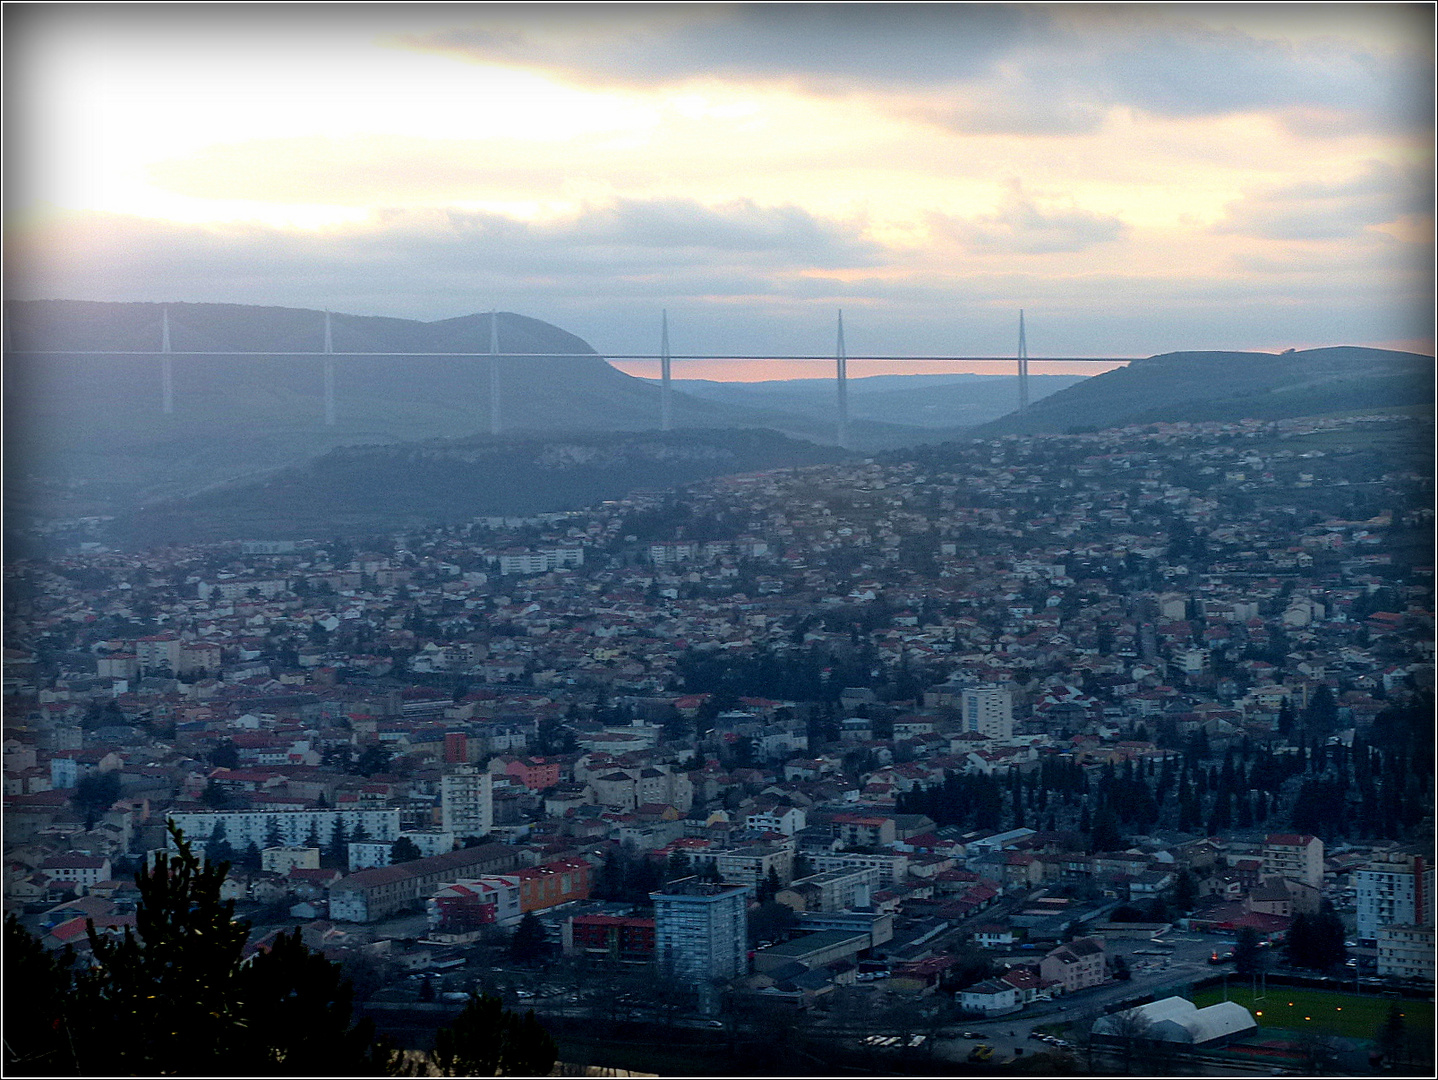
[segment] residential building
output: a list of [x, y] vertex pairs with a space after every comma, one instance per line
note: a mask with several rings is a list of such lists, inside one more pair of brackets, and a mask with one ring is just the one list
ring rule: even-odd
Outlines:
[[600, 915], [578, 915], [566, 920], [561, 931], [565, 954], [583, 954], [619, 961], [648, 962], [653, 960], [656, 947], [656, 922], [652, 918]]
[[1017, 1011], [1021, 1006], [1021, 991], [1010, 982], [995, 978], [982, 981], [961, 990], [959, 996], [959, 1004], [965, 1011], [979, 1012], [989, 1016], [1001, 1015]]
[[1398, 925], [1432, 926], [1434, 922], [1432, 899], [1434, 877], [1432, 864], [1425, 857], [1408, 854], [1391, 853], [1370, 863], [1355, 873], [1357, 890], [1356, 909], [1357, 935], [1363, 940], [1375, 940], [1383, 926]]
[[111, 879], [111, 863], [109, 857], [96, 857], [75, 852], [71, 852], [50, 857], [40, 864], [39, 871], [53, 880], [69, 882], [82, 886], [88, 886]]
[[1435, 929], [1431, 926], [1393, 924], [1379, 929], [1377, 933], [1377, 975], [1382, 976], [1393, 976], [1398, 978], [1424, 980], [1431, 983], [1435, 980]]
[[1039, 965], [1042, 978], [1056, 982], [1065, 994], [1102, 984], [1106, 979], [1104, 941], [1100, 938], [1080, 938], [1060, 946], [1046, 955]]
[[1320, 888], [1323, 880], [1324, 866], [1324, 846], [1322, 840], [1310, 835], [1280, 834], [1271, 834], [1266, 837], [1263, 853], [1263, 872], [1267, 875], [1274, 875], [1301, 882], [1314, 888]]
[[744, 886], [710, 884], [691, 877], [671, 882], [664, 890], [650, 894], [655, 906], [657, 960], [676, 980], [698, 986], [737, 977], [747, 969], [747, 904], [751, 889]]
[[[226, 811], [173, 811], [168, 817], [200, 851], [213, 838], [217, 829], [222, 829], [223, 838], [237, 851], [243, 851], [251, 842], [261, 849], [274, 846], [271, 839], [277, 835], [281, 845], [289, 847], [324, 845], [331, 841], [338, 823], [345, 835], [352, 838], [359, 829], [370, 840], [391, 841], [399, 836], [400, 810], [392, 806], [362, 809], [267, 810], [260, 808]], [[167, 843], [172, 849], [175, 843], [171, 839]]]
[[293, 869], [319, 869], [320, 847], [299, 847], [277, 846], [262, 849], [261, 854], [261, 867], [263, 871], [287, 875]]
[[880, 872], [873, 868], [853, 868], [826, 871], [796, 880], [774, 897], [797, 911], [836, 912], [868, 905], [872, 893], [882, 887]]
[[964, 688], [960, 698], [960, 715], [962, 731], [974, 731], [993, 739], [1010, 739], [1013, 734], [1012, 693], [1008, 690], [992, 686]]
[[493, 830], [493, 777], [489, 772], [472, 765], [449, 766], [441, 779], [441, 805], [442, 829], [459, 837], [482, 837]]
[[514, 870], [518, 861], [518, 852], [513, 846], [502, 844], [482, 844], [435, 856], [389, 866], [360, 871], [335, 883], [329, 891], [330, 917], [336, 920], [363, 923], [375, 921], [414, 904], [436, 888], [471, 875]]

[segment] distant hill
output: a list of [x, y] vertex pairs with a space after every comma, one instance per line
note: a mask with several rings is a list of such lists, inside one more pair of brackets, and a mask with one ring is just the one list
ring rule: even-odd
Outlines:
[[[1017, 375], [950, 374], [851, 376], [847, 382], [850, 420], [950, 430], [970, 427], [995, 419], [1018, 407]], [[674, 386], [693, 397], [740, 407], [777, 409], [830, 422], [835, 413], [835, 381], [830, 377], [747, 383], [731, 383], [700, 380], [676, 380]], [[1029, 390], [1031, 403], [1080, 382], [1088, 376], [1062, 375], [1030, 375]]]
[[762, 430], [721, 430], [660, 433], [598, 433], [517, 437], [500, 441], [483, 436], [388, 445], [337, 448], [316, 459], [266, 476], [143, 508], [116, 524], [116, 539], [137, 544], [244, 538], [299, 538], [364, 533], [459, 522], [490, 514], [518, 515], [574, 509], [639, 490], [665, 489], [715, 476], [839, 460], [843, 452]]
[[[402, 319], [333, 314], [333, 350], [371, 354], [336, 358], [336, 425], [323, 425], [323, 362], [319, 357], [282, 355], [323, 349], [323, 311], [219, 304], [169, 304], [32, 301], [7, 304], [11, 347], [61, 355], [6, 355], [4, 372], [7, 504], [41, 513], [105, 513], [161, 498], [194, 494], [212, 485], [302, 462], [339, 447], [467, 436], [489, 431], [489, 359], [444, 357], [445, 353], [488, 351], [492, 316], [483, 314], [425, 323]], [[611, 368], [584, 340], [540, 320], [502, 311], [497, 316], [502, 424], [506, 436], [549, 431], [640, 431], [658, 428], [660, 407], [658, 386]], [[833, 420], [785, 413], [782, 409], [707, 401], [676, 391], [672, 407], [675, 428], [762, 427], [821, 442], [834, 439]], [[230, 356], [173, 356], [174, 412], [162, 414], [160, 352], [162, 312], [167, 309], [173, 351], [227, 352]], [[857, 446], [902, 445], [906, 428], [858, 421], [850, 427]], [[154, 350], [147, 355], [74, 356], [62, 350]]]
[[1355, 347], [1339, 347], [1272, 354], [1232, 352], [1188, 352], [1157, 355], [1090, 378], [1033, 404], [1023, 415], [1013, 413], [974, 428], [972, 434], [980, 437], [1107, 428], [1136, 423], [1190, 421], [1233, 421], [1246, 418], [1266, 419], [1403, 408], [1432, 409], [1434, 397], [1434, 358], [1417, 354]]

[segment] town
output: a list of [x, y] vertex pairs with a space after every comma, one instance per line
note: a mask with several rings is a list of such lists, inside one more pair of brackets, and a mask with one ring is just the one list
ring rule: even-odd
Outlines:
[[[623, 1034], [662, 1024], [695, 1053], [745, 1037], [791, 1073], [819, 1043], [869, 1068], [922, 1070], [942, 1061], [1048, 1061], [1050, 1068], [1156, 1067], [1138, 1051], [1296, 1070], [1433, 1062], [1433, 473], [1402, 448], [1431, 442], [1431, 426], [1398, 413], [1314, 419], [1137, 425], [1104, 431], [944, 444], [849, 462], [739, 475], [538, 517], [493, 517], [379, 537], [268, 538], [127, 552], [108, 545], [98, 519], [38, 527], [44, 552], [5, 565], [5, 905], [52, 951], [135, 925], [135, 871], [182, 835], [208, 860], [230, 863], [226, 886], [259, 951], [290, 927], [345, 970], [363, 1010], [398, 1033], [436, 1024], [478, 988], [534, 1010], [560, 1035], [567, 1060], [619, 1061]], [[1408, 1001], [1410, 1020], [1310, 1037], [1260, 980]]]

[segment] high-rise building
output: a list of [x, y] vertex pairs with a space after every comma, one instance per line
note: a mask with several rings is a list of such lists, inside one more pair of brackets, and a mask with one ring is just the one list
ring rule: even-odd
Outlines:
[[963, 689], [960, 701], [960, 706], [962, 730], [978, 732], [990, 738], [1007, 739], [1013, 736], [1012, 695], [1009, 690], [996, 687], [971, 687]]
[[680, 983], [700, 987], [744, 974], [747, 969], [747, 904], [750, 891], [747, 886], [712, 884], [690, 876], [673, 882], [661, 891], [650, 894], [655, 906], [657, 961]]
[[441, 781], [441, 799], [442, 829], [458, 837], [483, 836], [491, 832], [493, 825], [493, 795], [491, 774], [473, 765], [459, 765], [447, 769]]
[[1394, 853], [1370, 863], [1356, 873], [1357, 896], [1356, 921], [1358, 937], [1373, 941], [1383, 927], [1395, 925], [1426, 927], [1434, 925], [1434, 910], [1432, 900], [1434, 877], [1432, 864], [1422, 856]]

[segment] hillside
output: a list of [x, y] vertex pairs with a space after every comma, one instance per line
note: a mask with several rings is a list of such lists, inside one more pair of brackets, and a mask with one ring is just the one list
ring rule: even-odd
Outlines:
[[1421, 407], [1432, 410], [1434, 390], [1434, 358], [1417, 354], [1353, 347], [1338, 347], [1276, 354], [1229, 352], [1164, 353], [1088, 379], [1033, 404], [1023, 415], [1011, 414], [975, 428], [972, 433], [980, 437], [1107, 428], [1135, 423], [1190, 421], [1233, 421], [1245, 418], [1271, 419], [1332, 413]]
[[[35, 300], [8, 304], [11, 347], [24, 350], [157, 350], [145, 356], [6, 355], [4, 375], [7, 504], [24, 512], [62, 516], [111, 513], [309, 460], [340, 447], [464, 437], [489, 430], [490, 359], [446, 357], [444, 353], [488, 351], [491, 315], [471, 315], [435, 322], [336, 314], [331, 318], [334, 351], [369, 354], [336, 358], [336, 424], [324, 425], [323, 362], [319, 357], [282, 354], [323, 349], [324, 313], [311, 310], [214, 304], [167, 304], [173, 350], [231, 352], [230, 356], [173, 356], [174, 412], [162, 413], [160, 345], [162, 305]], [[654, 430], [659, 426], [659, 389], [610, 366], [583, 340], [538, 319], [501, 311], [498, 322], [502, 430], [506, 433]], [[833, 440], [833, 420], [697, 399], [679, 392], [673, 398], [675, 428], [762, 427], [821, 442]], [[858, 421], [851, 428], [856, 445], [900, 445], [907, 429]]]
[[837, 460], [842, 452], [761, 430], [712, 430], [662, 433], [596, 433], [494, 440], [487, 436], [394, 445], [342, 447], [302, 465], [281, 470], [263, 479], [228, 485], [194, 497], [172, 500], [142, 509], [116, 524], [116, 539], [139, 544], [237, 538], [295, 538], [373, 532], [462, 521], [488, 514], [519, 515], [575, 509], [637, 490], [670, 488], [713, 476]]

